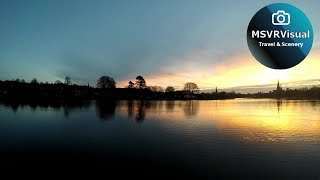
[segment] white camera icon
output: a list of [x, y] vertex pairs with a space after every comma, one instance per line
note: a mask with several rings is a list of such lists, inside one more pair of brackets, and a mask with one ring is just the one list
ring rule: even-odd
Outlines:
[[289, 25], [290, 23], [290, 14], [285, 12], [284, 10], [278, 10], [277, 13], [273, 13], [272, 16], [272, 24], [275, 25]]

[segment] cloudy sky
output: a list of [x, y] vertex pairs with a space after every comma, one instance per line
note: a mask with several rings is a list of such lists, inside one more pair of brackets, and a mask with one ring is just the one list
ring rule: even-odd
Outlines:
[[[236, 1], [232, 0], [133, 0], [28, 0], [0, 0], [0, 80], [21, 78], [30, 81], [34, 76], [41, 81], [48, 81], [63, 80], [65, 76], [70, 76], [74, 83], [95, 85], [96, 79], [103, 75], [112, 76], [117, 82], [117, 87], [126, 87], [128, 80], [134, 80], [137, 75], [144, 76], [148, 85], [172, 86], [179, 88], [186, 82], [192, 81], [196, 83], [203, 89], [218, 87], [226, 88], [238, 86], [260, 85], [274, 83], [279, 79], [284, 82], [320, 79], [319, 69], [320, 65], [320, 25], [319, 21], [320, 13], [320, 0], [303, 1], [299, 0], [278, 1], [270, 0], [261, 1], [253, 0]], [[275, 2], [286, 2], [298, 7], [306, 13], [313, 25], [315, 42], [308, 58], [297, 66], [288, 70], [274, 70], [266, 68], [254, 59], [248, 49], [246, 42], [246, 32], [249, 21], [258, 10], [267, 5]]]

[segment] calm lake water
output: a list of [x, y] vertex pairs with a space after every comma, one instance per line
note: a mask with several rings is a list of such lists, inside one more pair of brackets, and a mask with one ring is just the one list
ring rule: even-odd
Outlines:
[[111, 173], [120, 169], [125, 174], [130, 171], [133, 175], [151, 173], [156, 177], [193, 177], [199, 179], [211, 179], [215, 177], [223, 177], [253, 179], [271, 178], [288, 179], [320, 179], [320, 101], [284, 100], [280, 101], [268, 99], [237, 99], [233, 100], [203, 101], [120, 101], [104, 103], [93, 101], [75, 104], [63, 105], [51, 104], [0, 104], [0, 140], [1, 164], [10, 167], [39, 167], [49, 165], [57, 167], [77, 167], [81, 169], [91, 168], [104, 169], [104, 173]]

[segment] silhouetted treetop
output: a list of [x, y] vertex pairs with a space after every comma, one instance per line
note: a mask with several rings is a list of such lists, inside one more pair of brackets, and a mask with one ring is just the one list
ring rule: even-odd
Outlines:
[[97, 81], [97, 88], [103, 88], [101, 89], [112, 88], [116, 88], [116, 83], [114, 79], [110, 77], [106, 76], [101, 76]]
[[166, 92], [174, 92], [175, 91], [174, 87], [170, 86], [168, 86], [165, 91]]
[[30, 83], [33, 84], [38, 84], [39, 83], [37, 79], [35, 78], [33, 78]]
[[54, 84], [63, 84], [60, 80], [56, 80]]
[[147, 87], [145, 79], [141, 76], [137, 76], [136, 78], [135, 87], [138, 89], [146, 89]]
[[129, 81], [128, 86], [128, 88], [134, 88], [134, 83], [131, 81]]

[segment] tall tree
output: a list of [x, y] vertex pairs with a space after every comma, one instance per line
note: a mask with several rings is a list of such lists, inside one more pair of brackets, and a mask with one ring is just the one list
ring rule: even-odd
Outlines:
[[116, 88], [116, 83], [114, 79], [110, 77], [106, 76], [101, 76], [97, 81], [97, 88], [103, 88], [101, 89], [112, 88]]
[[135, 87], [138, 89], [146, 89], [147, 87], [146, 82], [142, 76], [137, 76], [136, 78]]
[[66, 75], [64, 84], [67, 85], [71, 85], [72, 83], [71, 84], [71, 79], [68, 75], [67, 77]]
[[131, 81], [129, 81], [128, 88], [134, 88], [134, 83]]
[[195, 92], [199, 91], [199, 88], [197, 84], [192, 82], [187, 82], [189, 83], [184, 84], [183, 90], [185, 91], [189, 91], [193, 94]]
[[168, 86], [165, 91], [166, 92], [174, 92], [175, 91], [174, 87], [170, 86]]

